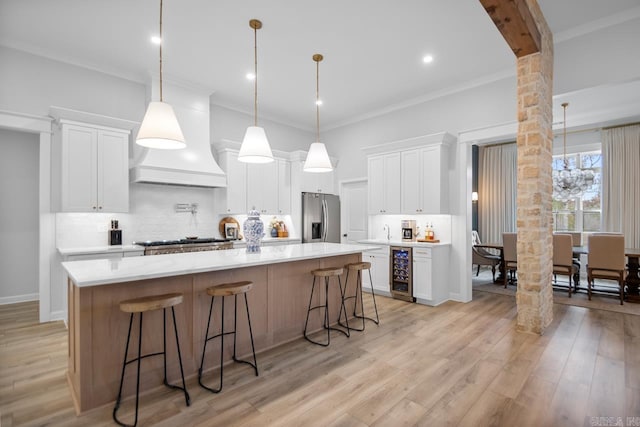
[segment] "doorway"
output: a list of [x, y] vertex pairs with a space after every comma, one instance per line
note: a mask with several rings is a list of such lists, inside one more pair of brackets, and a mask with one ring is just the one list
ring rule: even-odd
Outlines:
[[368, 231], [367, 200], [368, 183], [366, 178], [354, 180], [342, 181], [340, 185], [340, 189], [342, 205], [342, 215], [341, 222], [343, 225], [341, 230], [342, 234], [341, 243], [357, 243], [358, 241], [367, 239]]
[[39, 276], [38, 272], [39, 256], [39, 138], [37, 134], [4, 129], [0, 129], [0, 193], [2, 197], [0, 208], [0, 269], [3, 273], [3, 285], [0, 289], [0, 304], [39, 300]]

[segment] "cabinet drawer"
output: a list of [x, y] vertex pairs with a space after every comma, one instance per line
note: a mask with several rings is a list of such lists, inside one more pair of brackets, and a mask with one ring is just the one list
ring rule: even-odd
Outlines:
[[413, 250], [413, 254], [414, 258], [417, 257], [424, 257], [431, 258], [432, 254], [431, 253], [432, 249], [430, 248], [414, 248]]

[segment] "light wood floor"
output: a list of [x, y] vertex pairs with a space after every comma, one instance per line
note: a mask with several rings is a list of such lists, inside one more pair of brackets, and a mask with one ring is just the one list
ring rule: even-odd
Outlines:
[[[225, 371], [225, 387], [217, 396], [198, 387], [195, 377], [187, 381], [193, 404], [186, 408], [182, 393], [161, 387], [141, 396], [140, 425], [183, 426], [408, 426], [479, 425], [520, 426], [571, 426], [612, 425], [590, 417], [620, 417], [622, 425], [640, 425], [640, 316], [555, 304], [554, 322], [542, 337], [514, 332], [515, 298], [476, 291], [472, 304], [447, 303], [435, 308], [379, 297], [380, 327], [368, 322], [364, 333], [355, 332], [350, 339], [334, 332], [330, 348], [322, 348], [301, 340], [258, 355], [260, 377], [255, 377], [248, 366], [233, 365]], [[100, 408], [76, 418], [65, 378], [68, 333], [61, 322], [38, 324], [35, 302], [0, 306], [0, 426], [5, 427], [23, 425], [82, 426], [113, 425], [110, 407]], [[123, 409], [123, 417], [132, 413], [130, 399]]]

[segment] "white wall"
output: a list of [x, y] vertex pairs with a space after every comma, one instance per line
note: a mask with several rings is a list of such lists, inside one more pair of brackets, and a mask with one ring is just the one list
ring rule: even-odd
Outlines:
[[141, 121], [145, 111], [145, 85], [105, 74], [56, 61], [0, 46], [0, 109], [37, 115], [48, 115], [51, 105], [136, 121]]
[[554, 47], [554, 94], [562, 94], [593, 87], [628, 81], [640, 78], [640, 20], [635, 19], [556, 43]]
[[[214, 146], [218, 147], [218, 143], [224, 140], [238, 142], [242, 141], [247, 127], [253, 124], [254, 116], [212, 104], [210, 107], [211, 115], [211, 138]], [[268, 139], [272, 149], [288, 152], [299, 150], [307, 151], [310, 143], [315, 140], [315, 133], [303, 130], [265, 119], [259, 117], [259, 125], [264, 128]]]
[[340, 162], [336, 171], [339, 180], [350, 179], [367, 175], [367, 163], [362, 148], [370, 146], [444, 131], [456, 135], [463, 130], [516, 120], [515, 114], [516, 104], [516, 87], [515, 78], [507, 78], [489, 84], [430, 101], [330, 131], [325, 133], [325, 142], [330, 155], [339, 158]]
[[0, 270], [2, 274], [0, 290], [0, 304], [32, 300], [37, 300], [39, 290], [38, 273], [39, 241], [38, 237], [39, 217], [38, 193], [39, 189], [39, 136], [35, 134], [0, 129]]

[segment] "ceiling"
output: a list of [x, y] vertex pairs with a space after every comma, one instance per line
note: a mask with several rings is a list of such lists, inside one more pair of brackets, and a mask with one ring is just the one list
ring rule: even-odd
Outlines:
[[[315, 129], [315, 64], [311, 57], [316, 52], [325, 56], [320, 65], [321, 126], [326, 129], [352, 122], [396, 106], [408, 105], [450, 91], [515, 74], [514, 56], [478, 0], [348, 0], [299, 1], [289, 0], [164, 0], [164, 79], [193, 83], [212, 94], [210, 102], [253, 114], [253, 83], [244, 77], [253, 67], [253, 30], [248, 26], [251, 18], [261, 19], [263, 27], [258, 33], [259, 116], [308, 130]], [[0, 5], [0, 44], [145, 83], [158, 72], [158, 48], [150, 42], [150, 37], [158, 32], [159, 0], [28, 0], [1, 0]], [[638, 0], [538, 0], [554, 34], [570, 34], [574, 30], [638, 7]], [[422, 56], [432, 54], [435, 61], [424, 65]]]

